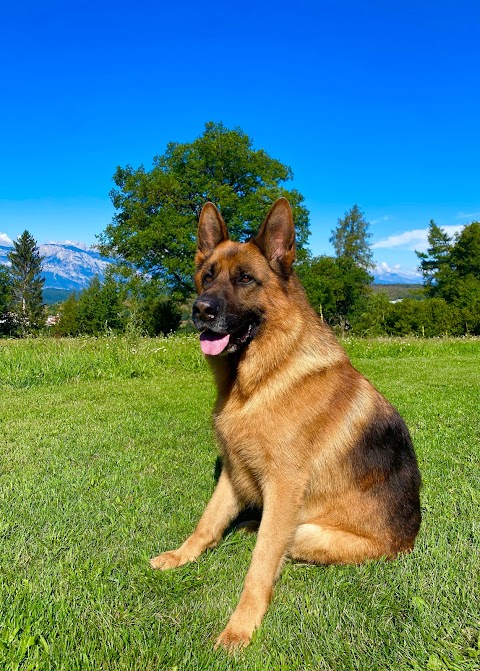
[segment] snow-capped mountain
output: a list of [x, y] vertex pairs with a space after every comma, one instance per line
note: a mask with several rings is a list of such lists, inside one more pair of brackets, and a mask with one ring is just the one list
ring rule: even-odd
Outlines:
[[401, 271], [396, 265], [394, 268], [390, 268], [385, 262], [383, 262], [376, 266], [372, 273], [375, 284], [422, 284], [423, 279], [420, 273], [412, 271]]
[[375, 284], [422, 284], [422, 276], [416, 276], [406, 275], [394, 273], [376, 273], [374, 270], [373, 275]]
[[[43, 258], [43, 275], [45, 279], [45, 288], [50, 288], [80, 291], [85, 288], [93, 276], [97, 275], [102, 279], [104, 275], [106, 268], [112, 261], [102, 256], [82, 243], [66, 241], [42, 244], [38, 246], [40, 254]], [[0, 244], [0, 264], [9, 265], [7, 255], [13, 247]]]

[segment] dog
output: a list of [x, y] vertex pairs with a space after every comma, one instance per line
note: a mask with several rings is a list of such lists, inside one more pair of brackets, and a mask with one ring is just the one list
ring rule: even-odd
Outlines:
[[214, 424], [223, 464], [217, 486], [193, 534], [176, 550], [165, 552], [150, 561], [153, 568], [165, 570], [196, 560], [202, 552], [217, 545], [228, 526], [246, 506], [255, 505], [263, 510], [258, 535], [240, 601], [215, 645], [231, 650], [248, 645], [272, 598], [274, 584], [285, 558], [321, 564], [355, 564], [411, 551], [420, 526], [420, 475], [409, 431], [395, 408], [354, 368], [333, 333], [310, 306], [292, 266], [295, 258], [295, 235], [291, 207], [283, 197], [274, 203], [257, 235], [245, 243], [230, 241], [226, 225], [213, 203], [205, 203], [199, 221], [195, 281], [198, 296], [193, 307], [193, 321], [200, 334], [201, 348], [214, 374], [218, 392], [214, 413]]

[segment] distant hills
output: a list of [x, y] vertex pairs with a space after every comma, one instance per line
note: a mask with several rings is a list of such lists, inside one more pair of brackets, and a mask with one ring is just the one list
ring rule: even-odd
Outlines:
[[391, 284], [422, 284], [423, 280], [422, 275], [417, 272], [407, 272], [403, 273], [399, 272], [394, 272], [384, 267], [384, 263], [374, 269], [372, 273], [375, 284], [382, 284], [386, 285]]

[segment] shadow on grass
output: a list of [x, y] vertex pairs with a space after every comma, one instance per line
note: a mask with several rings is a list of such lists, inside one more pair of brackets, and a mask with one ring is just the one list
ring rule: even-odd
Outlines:
[[[230, 524], [224, 533], [224, 537], [236, 530], [243, 530], [249, 532], [253, 532], [257, 530], [262, 516], [262, 509], [255, 506], [246, 506]], [[219, 455], [216, 459], [214, 469], [214, 479], [217, 484], [223, 467], [222, 459]]]

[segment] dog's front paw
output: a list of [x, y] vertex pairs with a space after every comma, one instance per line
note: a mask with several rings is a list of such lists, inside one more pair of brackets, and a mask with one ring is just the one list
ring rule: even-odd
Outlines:
[[180, 566], [186, 563], [181, 554], [176, 550], [165, 552], [155, 557], [150, 560], [150, 566], [154, 569], [166, 570]]
[[253, 631], [227, 626], [223, 632], [219, 636], [215, 644], [215, 651], [219, 648], [223, 648], [228, 651], [233, 652], [234, 650], [247, 647], [251, 641], [252, 637]]

